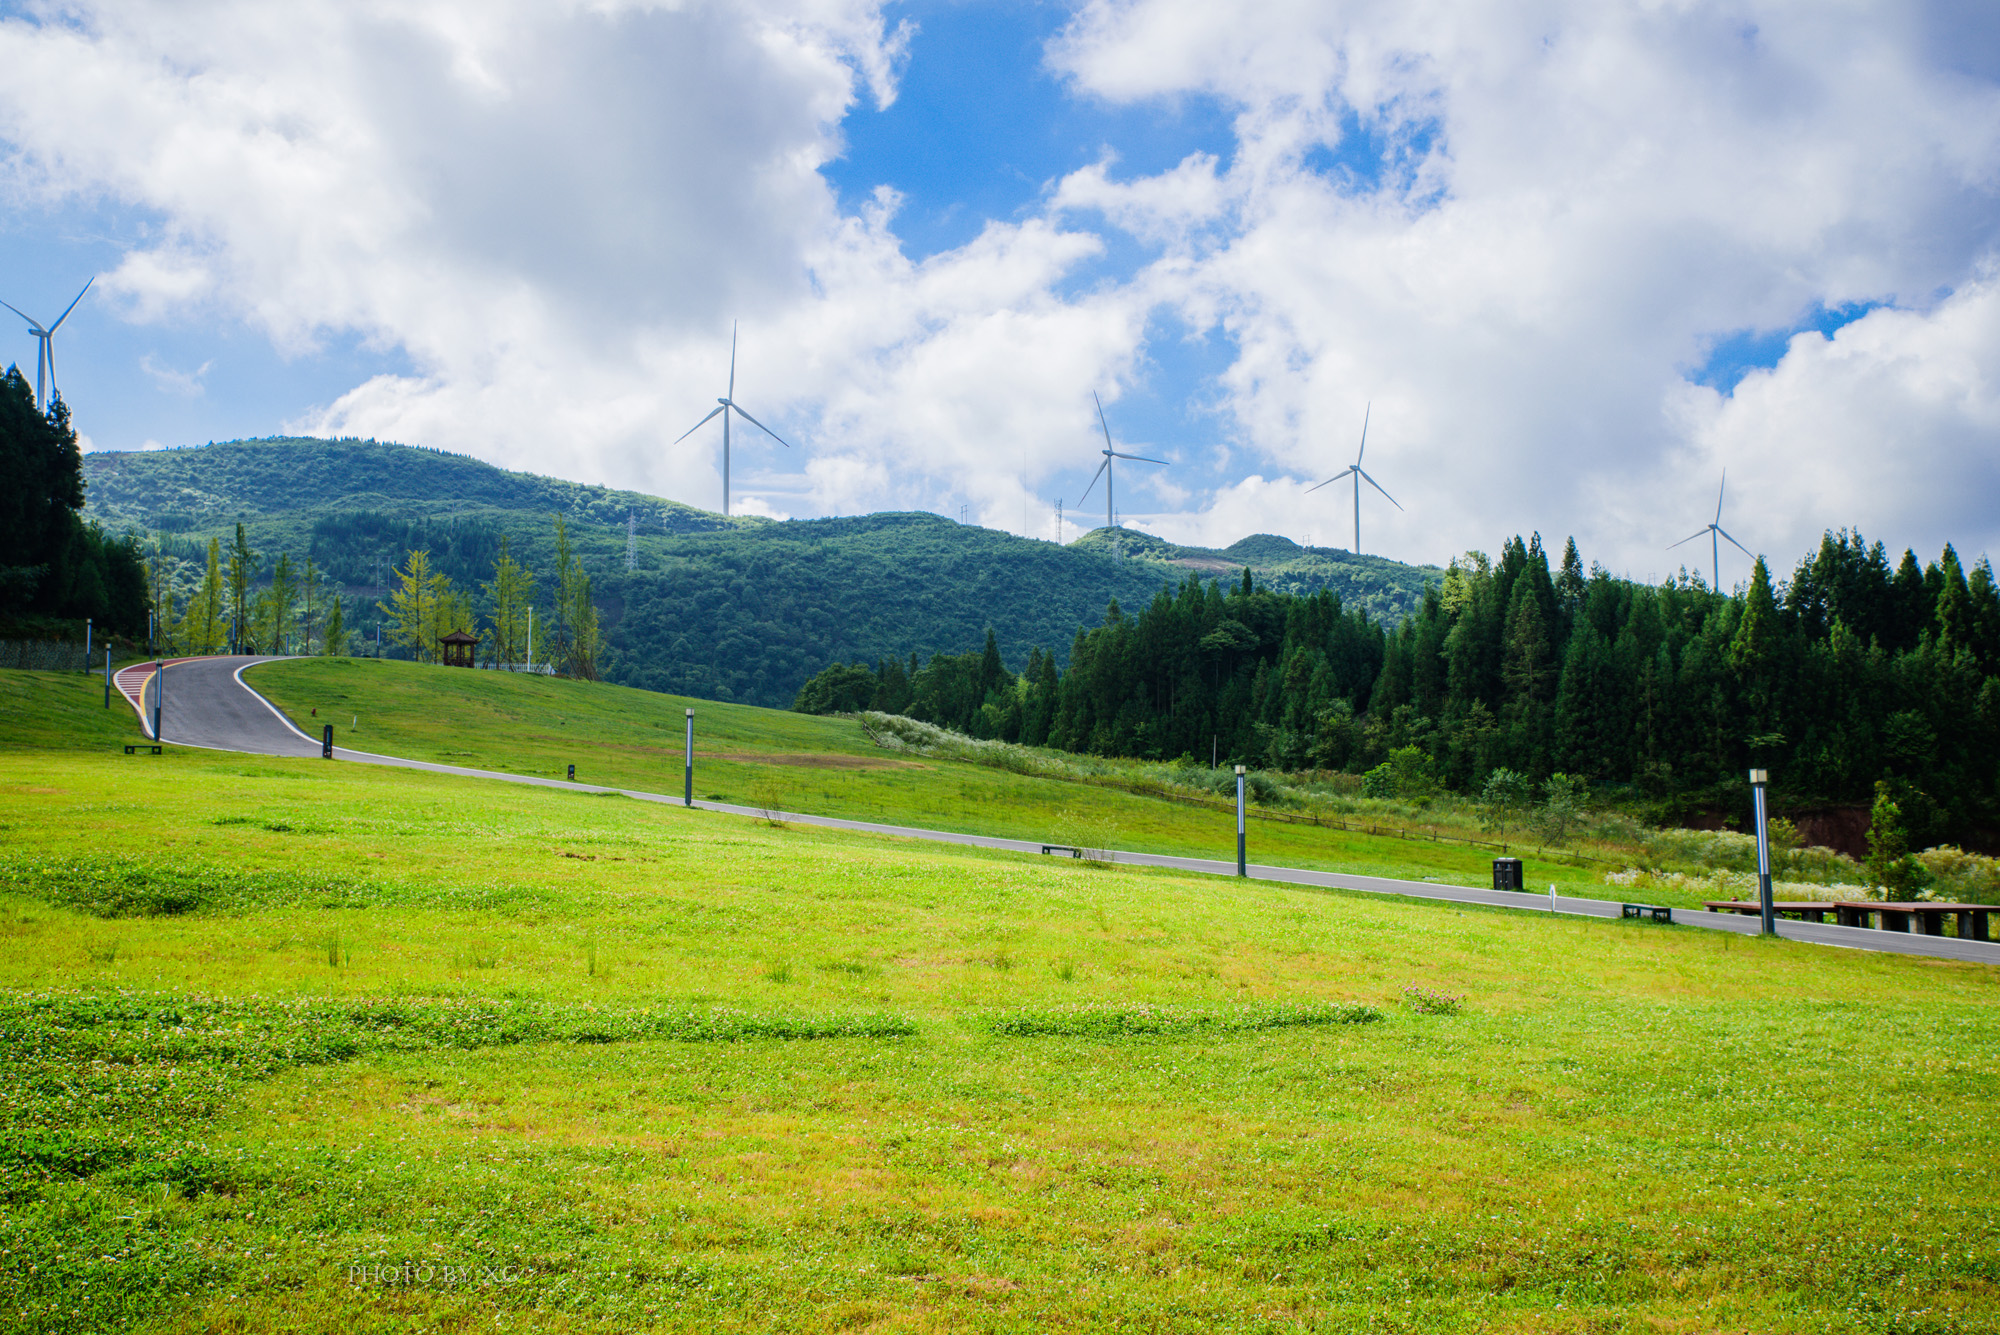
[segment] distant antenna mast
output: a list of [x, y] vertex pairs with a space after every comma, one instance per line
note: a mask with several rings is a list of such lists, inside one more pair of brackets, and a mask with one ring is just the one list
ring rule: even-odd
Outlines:
[[628, 526], [625, 568], [629, 571], [636, 570], [636, 512], [628, 509]]

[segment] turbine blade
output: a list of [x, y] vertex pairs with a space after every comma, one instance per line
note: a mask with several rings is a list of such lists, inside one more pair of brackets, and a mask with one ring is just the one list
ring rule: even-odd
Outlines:
[[60, 326], [88, 290], [94, 281], [94, 274], [91, 279], [87, 280], [85, 287], [70, 304], [59, 318], [49, 329], [48, 333], [53, 334]]
[[1391, 502], [1399, 511], [1403, 510], [1399, 503], [1383, 488], [1370, 476], [1360, 469], [1357, 464], [1355, 471], [1361, 478], [1365, 480], [1386, 498], [1391, 500]]
[[736, 360], [737, 340], [737, 322], [732, 321], [732, 344], [728, 387], [727, 396], [733, 398], [734, 377]]
[[728, 406], [747, 421], [756, 426], [781, 444], [790, 449], [789, 443], [738, 406], [732, 402]]
[[1718, 525], [1721, 516], [1723, 505], [1723, 495], [1726, 484], [1726, 467], [1723, 473], [1721, 483], [1718, 489], [1718, 504], [1715, 521]]
[[1108, 458], [1100, 466], [1096, 473], [1094, 473], [1090, 483], [1076, 504], [1079, 510], [1094, 488], [1096, 481], [1111, 464]]
[[1372, 400], [1365, 406], [1364, 415], [1364, 426], [1362, 434], [1355, 467], [1357, 471], [1365, 453], [1365, 445], [1369, 419], [1372, 414]]
[[0, 305], [3, 305], [27, 321], [32, 331], [38, 335], [46, 332], [38, 322], [10, 304], [0, 300]]
[[677, 437], [673, 443], [678, 443], [724, 410], [723, 406], [718, 405], [680, 437]]
[[1114, 456], [1120, 458], [1164, 465], [1168, 462], [1114, 451], [1110, 451]]
[[1350, 466], [1321, 483], [1307, 489], [1306, 494], [1346, 478], [1355, 471], [1354, 466]]
[[1705, 525], [1704, 529], [1698, 531], [1690, 536], [1670, 545], [1666, 550], [1672, 550], [1685, 543], [1706, 535], [1710, 532], [1710, 528]]
[[1101, 400], [1095, 391], [1093, 391], [1093, 398], [1096, 405], [1106, 446], [1106, 453], [1114, 452], [1111, 438], [1109, 434], [1107, 421], [1101, 404]]
[[1751, 556], [1754, 561], [1756, 555], [1752, 553], [1718, 525], [1715, 530], [1718, 533], [1726, 540], [1730, 542], [1746, 555]]

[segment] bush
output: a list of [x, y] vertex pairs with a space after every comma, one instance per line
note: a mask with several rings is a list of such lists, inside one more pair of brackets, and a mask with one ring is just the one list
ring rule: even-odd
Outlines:
[[1487, 827], [1503, 832], [1520, 823], [1533, 798], [1532, 784], [1525, 774], [1503, 767], [1491, 771], [1482, 789], [1481, 799], [1487, 809], [1484, 820]]
[[1931, 896], [1942, 901], [1990, 904], [2000, 904], [2000, 858], [1966, 853], [1956, 846], [1940, 846], [1915, 855], [1932, 880]]
[[1434, 1015], [1456, 1015], [1466, 998], [1462, 995], [1456, 995], [1412, 985], [1403, 988], [1406, 1007], [1419, 1014]]
[[1544, 785], [1545, 801], [1536, 814], [1537, 825], [1548, 842], [1559, 845], [1565, 842], [1584, 818], [1588, 784], [1583, 778], [1556, 772]]

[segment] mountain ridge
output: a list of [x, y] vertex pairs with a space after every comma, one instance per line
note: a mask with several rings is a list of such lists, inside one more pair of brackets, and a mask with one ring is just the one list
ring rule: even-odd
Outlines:
[[[721, 515], [648, 494], [505, 470], [467, 456], [371, 440], [276, 437], [159, 451], [84, 455], [89, 517], [113, 530], [140, 529], [182, 560], [199, 563], [209, 537], [231, 538], [239, 521], [256, 551], [308, 556], [348, 589], [350, 626], [369, 632], [388, 571], [419, 547], [455, 582], [475, 587], [488, 578], [501, 541], [540, 575], [545, 600], [553, 558], [551, 515], [563, 514], [602, 611], [605, 677], [626, 684], [760, 704], [787, 705], [800, 685], [828, 663], [974, 650], [991, 625], [1009, 662], [1018, 665], [1038, 646], [1065, 660], [1077, 630], [1099, 623], [1112, 598], [1131, 608], [1189, 577], [1235, 580], [1247, 564], [1259, 582], [1294, 594], [1327, 587], [1384, 622], [1401, 620], [1443, 570], [1299, 545], [1277, 535], [1252, 535], [1223, 550], [1183, 546], [1132, 530], [1094, 530], [1063, 545], [964, 524], [923, 511], [787, 520]], [[634, 517], [633, 569], [626, 569], [628, 515]]]

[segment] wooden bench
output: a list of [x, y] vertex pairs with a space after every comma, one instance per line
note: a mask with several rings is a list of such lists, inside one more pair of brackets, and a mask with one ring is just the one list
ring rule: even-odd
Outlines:
[[1672, 911], [1670, 907], [1627, 903], [1622, 905], [1621, 917], [1627, 919], [1636, 918], [1644, 920], [1649, 918], [1654, 922], [1672, 924]]
[[163, 749], [160, 744], [124, 744], [124, 754], [133, 755], [143, 749], [154, 755], [163, 755]]
[[1948, 915], [1955, 918], [1958, 938], [1988, 942], [1991, 915], [2000, 911], [2000, 907], [1989, 905], [1919, 901], [1889, 902], [1867, 901], [1843, 901], [1832, 905], [1840, 925], [1866, 928], [1877, 925], [1870, 918], [1878, 918], [1881, 930], [1943, 936], [1943, 919]]
[[[1796, 916], [1802, 921], [1825, 922], [1827, 914], [1834, 911], [1835, 904], [1824, 901], [1773, 901], [1773, 914], [1779, 917]], [[1706, 910], [1719, 913], [1735, 913], [1748, 916], [1761, 916], [1761, 905], [1758, 901], [1734, 900], [1730, 901], [1710, 901], [1703, 903]]]
[[1081, 848], [1065, 845], [1043, 844], [1041, 848], [1041, 853], [1046, 855], [1060, 852], [1067, 853], [1074, 858], [1083, 858], [1083, 852]]

